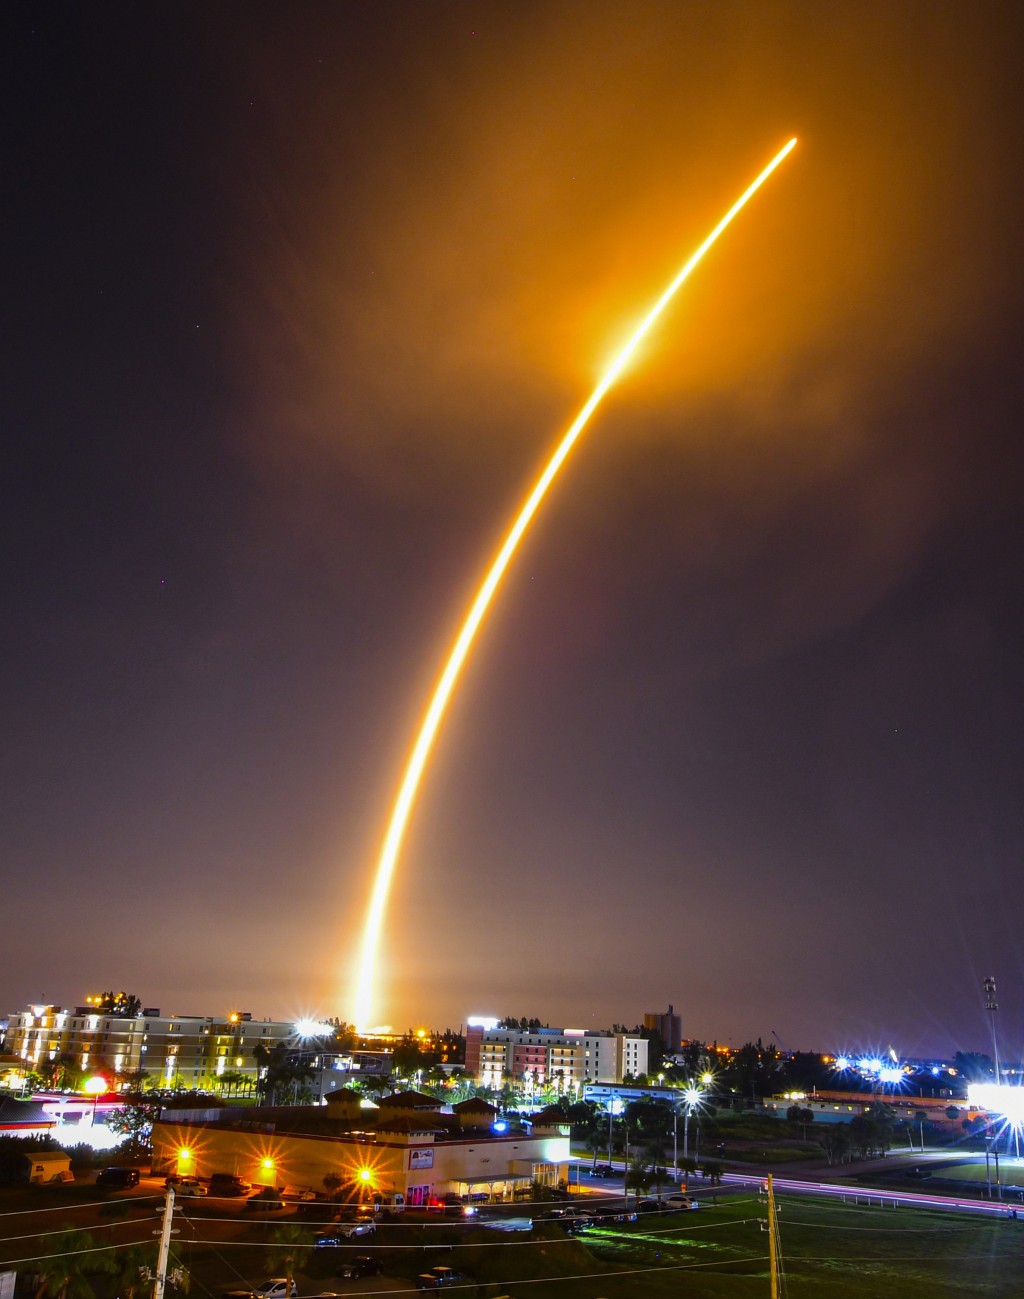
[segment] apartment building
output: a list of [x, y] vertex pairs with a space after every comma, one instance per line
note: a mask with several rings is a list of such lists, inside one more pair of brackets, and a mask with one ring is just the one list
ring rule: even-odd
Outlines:
[[576, 1091], [589, 1083], [621, 1083], [626, 1076], [647, 1073], [647, 1039], [636, 1035], [568, 1028], [544, 1028], [518, 1029], [499, 1027], [496, 1019], [470, 1018], [466, 1033], [466, 1071], [482, 1085], [499, 1088], [508, 1080], [538, 1086], [554, 1084], [562, 1091]]
[[112, 1083], [118, 1077], [143, 1072], [152, 1087], [203, 1088], [227, 1073], [242, 1074], [245, 1082], [255, 1081], [259, 1067], [253, 1053], [256, 1045], [296, 1044], [296, 1027], [293, 1023], [254, 1019], [249, 1012], [234, 1012], [224, 1016], [162, 1015], [158, 1008], [144, 1008], [135, 1016], [110, 1015], [88, 1004], [70, 1009], [49, 1005], [35, 1005], [9, 1016], [7, 1051], [29, 1071], [39, 1071], [64, 1055], [84, 1072], [108, 1075]]

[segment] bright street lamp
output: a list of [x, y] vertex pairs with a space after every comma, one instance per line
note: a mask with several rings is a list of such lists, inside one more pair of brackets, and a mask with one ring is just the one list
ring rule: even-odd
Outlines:
[[107, 1080], [100, 1075], [95, 1075], [85, 1080], [82, 1088], [93, 1097], [93, 1105], [91, 1126], [95, 1128], [98, 1102], [99, 1095], [107, 1092]]
[[683, 1154], [684, 1162], [688, 1160], [688, 1132], [690, 1116], [695, 1107], [699, 1107], [705, 1094], [702, 1089], [690, 1083], [683, 1091], [681, 1101], [676, 1104], [673, 1113], [673, 1163], [674, 1171], [677, 1177], [679, 1172], [678, 1157], [677, 1122], [680, 1103], [684, 1108], [684, 1131]]
[[609, 1101], [608, 1110], [609, 1123], [608, 1140], [608, 1162], [610, 1166], [612, 1162], [612, 1143], [613, 1125], [614, 1117], [621, 1113], [623, 1108], [623, 1104], [620, 1098], [614, 1098]]

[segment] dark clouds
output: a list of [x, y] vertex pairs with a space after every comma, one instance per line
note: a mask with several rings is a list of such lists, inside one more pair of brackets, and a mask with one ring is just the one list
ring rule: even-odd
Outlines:
[[475, 1008], [605, 1024], [673, 1000], [691, 1033], [830, 1046], [829, 1033], [906, 1038], [908, 1050], [979, 1044], [978, 979], [1018, 980], [1022, 957], [1014, 923], [991, 899], [1010, 895], [1020, 854], [1019, 187], [1012, 174], [1019, 22], [1010, 6], [588, 5], [229, 6], [126, 10], [19, 24], [12, 81], [14, 257], [5, 422], [19, 434], [9, 496], [5, 854], [16, 908], [47, 902], [75, 938], [47, 970], [18, 946], [8, 997], [65, 999], [120, 981], [176, 1009], [239, 1003], [259, 1013], [339, 1012], [377, 840], [411, 728], [453, 625], [521, 489], [633, 322], [738, 192], [791, 133], [801, 146], [686, 289], [577, 452], [506, 585], [448, 723], [409, 840], [388, 934], [389, 1016], [456, 1022]]

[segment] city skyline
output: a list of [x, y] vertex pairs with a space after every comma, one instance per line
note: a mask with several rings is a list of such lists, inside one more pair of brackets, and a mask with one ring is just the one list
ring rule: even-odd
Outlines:
[[987, 1049], [984, 976], [1000, 984], [999, 1035], [1009, 1057], [1024, 1055], [1021, 940], [1012, 902], [1022, 844], [1020, 251], [1012, 153], [1016, 91], [1012, 9], [808, 14], [802, 6], [726, 4], [713, 11], [597, 5], [241, 8], [19, 14], [14, 18], [4, 413], [14, 452], [5, 484], [4, 786], [5, 990], [13, 1008], [120, 979], [157, 1004], [352, 1017], [347, 1003], [373, 869], [410, 732], [501, 526], [613, 352], [680, 262], [779, 142], [800, 136], [794, 167], [704, 265], [597, 420], [485, 627], [414, 813], [385, 938], [380, 1020], [455, 1025], [479, 1010], [595, 1027], [674, 1002], [688, 1036], [827, 1049], [896, 1042], [910, 1056]]

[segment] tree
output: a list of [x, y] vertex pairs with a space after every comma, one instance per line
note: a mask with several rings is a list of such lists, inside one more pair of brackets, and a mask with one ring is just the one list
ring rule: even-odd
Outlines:
[[884, 1154], [891, 1144], [894, 1117], [889, 1105], [875, 1104], [866, 1108], [863, 1114], [855, 1117], [849, 1124], [849, 1133], [852, 1144], [862, 1158], [868, 1158], [875, 1154]]
[[820, 1126], [817, 1139], [824, 1151], [829, 1165], [840, 1164], [844, 1162], [850, 1150], [851, 1140], [849, 1125], [845, 1123], [828, 1124]]
[[273, 1245], [265, 1258], [269, 1276], [281, 1271], [286, 1277], [288, 1283], [286, 1291], [290, 1293], [299, 1262], [309, 1254], [310, 1236], [308, 1231], [291, 1224], [282, 1224], [275, 1228], [272, 1238]]
[[252, 1079], [250, 1074], [240, 1070], [227, 1070], [217, 1078], [218, 1087], [229, 1096], [236, 1096], [241, 1089], [245, 1088], [247, 1095], [252, 1089]]
[[156, 1251], [154, 1246], [133, 1244], [117, 1252], [112, 1269], [116, 1279], [115, 1283], [119, 1299], [134, 1299], [145, 1290], [151, 1282]]
[[744, 1097], [752, 1101], [778, 1090], [784, 1063], [778, 1049], [769, 1043], [766, 1047], [759, 1038], [755, 1043], [747, 1043], [738, 1050], [732, 1058], [725, 1072], [725, 1081]]
[[417, 1038], [409, 1031], [395, 1046], [392, 1053], [392, 1066], [394, 1071], [408, 1075], [412, 1075], [426, 1066], [426, 1059]]
[[128, 994], [123, 991], [117, 992], [109, 991], [102, 994], [94, 1004], [98, 1013], [123, 1018], [135, 1018], [140, 1014], [142, 1007], [141, 999], [133, 994]]
[[631, 1160], [624, 1179], [624, 1188], [627, 1195], [631, 1189], [638, 1198], [641, 1194], [649, 1189], [653, 1181], [652, 1172], [641, 1156], [634, 1156]]
[[253, 1049], [253, 1055], [259, 1067], [257, 1090], [261, 1100], [268, 1105], [280, 1103], [279, 1096], [285, 1096], [294, 1099], [295, 1093], [303, 1084], [307, 1084], [315, 1072], [311, 1062], [281, 1043], [268, 1047], [258, 1042]]
[[107, 1118], [107, 1125], [110, 1130], [126, 1137], [130, 1151], [137, 1155], [142, 1151], [150, 1148], [153, 1123], [159, 1116], [161, 1106], [159, 1102], [147, 1099], [139, 1093], [125, 1096], [125, 1104], [110, 1113]]
[[647, 1147], [647, 1157], [651, 1161], [650, 1176], [650, 1184], [654, 1187], [656, 1196], [660, 1199], [662, 1186], [671, 1181], [665, 1167], [666, 1157], [664, 1149], [655, 1142]]
[[41, 1062], [39, 1066], [39, 1077], [49, 1089], [56, 1090], [77, 1091], [81, 1086], [84, 1075], [84, 1071], [71, 1054], [63, 1053], [54, 1059]]
[[606, 1125], [595, 1118], [586, 1128], [583, 1135], [583, 1140], [587, 1150], [593, 1154], [592, 1168], [596, 1167], [598, 1155], [604, 1147], [607, 1138]]
[[152, 1075], [142, 1069], [136, 1069], [116, 1074], [116, 1080], [119, 1086], [124, 1085], [130, 1092], [141, 1093], [152, 1087]]
[[817, 1089], [827, 1089], [834, 1084], [834, 1064], [815, 1052], [793, 1052], [782, 1063], [782, 1084], [785, 1090], [811, 1093]]
[[786, 1116], [788, 1122], [794, 1126], [801, 1126], [803, 1133], [803, 1140], [807, 1142], [807, 1126], [814, 1121], [814, 1113], [811, 1108], [792, 1105], [787, 1109]]
[[953, 1064], [957, 1071], [969, 1082], [988, 1082], [994, 1078], [995, 1072], [992, 1059], [989, 1055], [978, 1052], [968, 1052], [956, 1051], [953, 1060]]
[[96, 1247], [91, 1234], [67, 1226], [52, 1238], [47, 1254], [36, 1261], [35, 1270], [39, 1283], [35, 1292], [35, 1299], [85, 1299], [94, 1299], [94, 1290], [87, 1277], [102, 1273], [109, 1273], [112, 1269], [109, 1250]]

